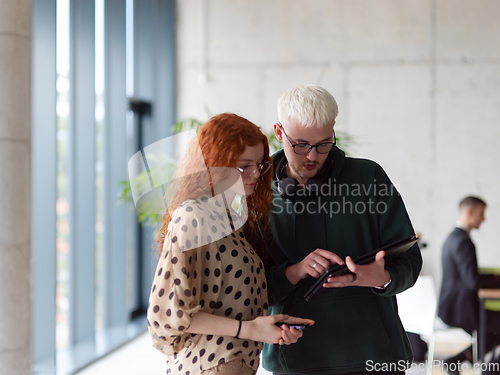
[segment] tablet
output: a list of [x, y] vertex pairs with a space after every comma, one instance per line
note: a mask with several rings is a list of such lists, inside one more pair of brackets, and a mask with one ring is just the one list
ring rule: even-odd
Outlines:
[[[383, 250], [386, 252], [385, 257], [386, 262], [394, 260], [414, 245], [418, 240], [415, 234], [406, 238], [373, 251], [371, 252], [352, 260], [357, 264], [364, 265], [373, 262], [377, 253]], [[308, 301], [319, 291], [323, 288], [323, 284], [326, 283], [327, 279], [334, 276], [342, 275], [351, 273], [344, 262], [344, 265], [335, 264], [331, 265], [327, 271], [322, 275], [318, 279], [314, 284], [304, 295], [305, 300]]]

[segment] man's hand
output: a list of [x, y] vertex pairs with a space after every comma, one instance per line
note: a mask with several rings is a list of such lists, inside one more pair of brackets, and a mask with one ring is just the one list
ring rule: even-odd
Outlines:
[[342, 259], [337, 255], [329, 251], [321, 249], [317, 249], [310, 253], [300, 262], [286, 268], [286, 275], [290, 282], [295, 285], [302, 279], [310, 275], [315, 278], [317, 278], [321, 275], [328, 269], [330, 265], [335, 263], [340, 264], [344, 263]]
[[391, 279], [391, 275], [385, 268], [385, 251], [379, 251], [376, 255], [375, 259], [372, 263], [365, 265], [359, 265], [354, 262], [350, 256], [346, 257], [346, 264], [348, 268], [354, 275], [344, 275], [332, 277], [327, 280], [327, 283], [323, 284], [323, 287], [333, 288], [338, 287], [356, 286], [373, 287], [380, 287], [386, 284]]

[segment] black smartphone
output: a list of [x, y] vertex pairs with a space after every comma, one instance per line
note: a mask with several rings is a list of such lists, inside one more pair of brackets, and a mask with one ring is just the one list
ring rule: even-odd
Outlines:
[[286, 325], [291, 329], [292, 328], [294, 328], [298, 330], [302, 330], [305, 329], [306, 325], [304, 324], [296, 324], [280, 322], [277, 322], [276, 325], [277, 326], [281, 328], [281, 326], [285, 324]]

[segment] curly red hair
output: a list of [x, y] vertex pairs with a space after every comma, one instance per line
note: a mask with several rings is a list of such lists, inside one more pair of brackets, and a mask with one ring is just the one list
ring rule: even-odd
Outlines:
[[[260, 128], [248, 120], [238, 115], [230, 113], [224, 113], [212, 117], [209, 121], [202, 125], [192, 143], [177, 172], [179, 184], [175, 186], [171, 186], [169, 190], [173, 192], [170, 203], [157, 236], [156, 242], [161, 253], [163, 249], [165, 238], [171, 217], [176, 208], [186, 200], [198, 198], [204, 194], [213, 194], [214, 189], [213, 184], [215, 175], [210, 177], [205, 171], [200, 171], [200, 166], [213, 167], [226, 167], [235, 168], [237, 159], [244, 151], [246, 146], [255, 146], [261, 141], [264, 147], [264, 156], [262, 162], [271, 161], [267, 137], [261, 132]], [[270, 205], [272, 197], [271, 183], [272, 175], [272, 170], [259, 177], [253, 194], [245, 198], [248, 211], [248, 219], [243, 228], [246, 237], [264, 262], [267, 263], [268, 255], [266, 244], [270, 237]]]

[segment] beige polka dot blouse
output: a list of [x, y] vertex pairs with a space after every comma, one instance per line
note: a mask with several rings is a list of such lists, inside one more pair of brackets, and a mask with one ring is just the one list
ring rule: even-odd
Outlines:
[[226, 210], [220, 197], [210, 198], [201, 197], [197, 200], [190, 200], [185, 202], [174, 211], [166, 236], [164, 248], [159, 260], [150, 296], [148, 312], [148, 323], [154, 346], [167, 355], [167, 373], [193, 375], [222, 363], [236, 359], [240, 359], [253, 368], [257, 370], [262, 343], [232, 337], [211, 335], [191, 334], [186, 332], [195, 313], [202, 311], [239, 320], [250, 320], [262, 315], [267, 315], [268, 304], [266, 280], [262, 261], [245, 238], [241, 220], [235, 212]]

